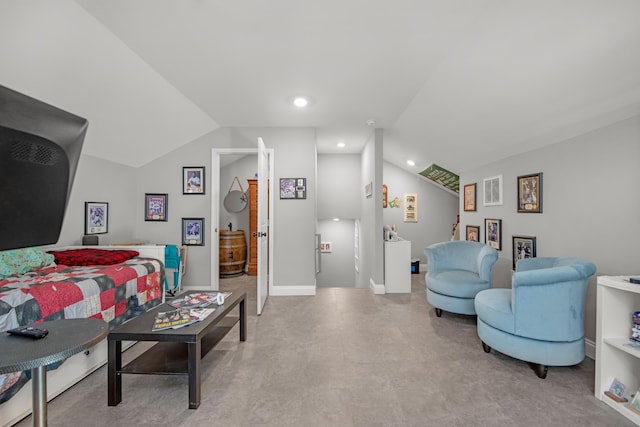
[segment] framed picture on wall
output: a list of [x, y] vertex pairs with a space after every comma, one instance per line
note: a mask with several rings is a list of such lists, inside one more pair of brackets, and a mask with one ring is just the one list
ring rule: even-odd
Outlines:
[[472, 241], [479, 242], [480, 228], [480, 226], [472, 225], [467, 225], [466, 228], [466, 240], [468, 241]]
[[469, 184], [464, 186], [464, 194], [463, 205], [464, 211], [476, 211], [476, 191], [477, 183]]
[[182, 245], [200, 246], [204, 246], [204, 224], [205, 218], [182, 218]]
[[404, 194], [404, 222], [418, 222], [418, 196], [416, 192], [411, 194]]
[[517, 260], [532, 258], [536, 257], [536, 236], [526, 236], [512, 235], [513, 264], [513, 268], [515, 271]]
[[108, 233], [108, 203], [102, 202], [85, 202], [85, 228], [84, 235], [100, 234]]
[[280, 199], [306, 199], [306, 178], [280, 178]]
[[183, 194], [205, 194], [205, 169], [202, 165], [202, 167], [183, 167]]
[[537, 173], [528, 175], [518, 176], [517, 180], [518, 196], [518, 212], [523, 213], [542, 213], [542, 173]]
[[320, 247], [320, 252], [323, 253], [331, 253], [332, 251], [332, 243], [330, 242], [321, 242]]
[[167, 214], [168, 194], [145, 193], [145, 221], [167, 221]]
[[498, 250], [502, 249], [501, 245], [502, 241], [502, 229], [501, 231], [502, 219], [485, 219], [485, 243], [490, 246]]
[[365, 197], [368, 198], [372, 197], [372, 191], [373, 185], [372, 187], [372, 182], [369, 182], [369, 183], [365, 185], [364, 194], [365, 192]]

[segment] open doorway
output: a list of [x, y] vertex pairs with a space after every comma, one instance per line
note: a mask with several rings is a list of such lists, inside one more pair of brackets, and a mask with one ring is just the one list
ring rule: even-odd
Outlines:
[[356, 247], [357, 249], [356, 223], [355, 219], [336, 218], [332, 219], [318, 220], [318, 231], [321, 237], [319, 255], [321, 258], [321, 268], [316, 277], [316, 285], [318, 288], [327, 287], [340, 287], [355, 288], [357, 267], [358, 263]]
[[[247, 148], [243, 149], [212, 149], [212, 167], [211, 180], [212, 184], [211, 215], [212, 220], [211, 233], [212, 250], [211, 277], [212, 289], [221, 290], [246, 290], [250, 312], [256, 307], [257, 314], [260, 314], [272, 285], [268, 274], [263, 274], [259, 281], [255, 265], [250, 265], [258, 259], [257, 254], [263, 253], [262, 263], [267, 266], [264, 271], [273, 271], [272, 262], [272, 239], [265, 239], [265, 244], [260, 247], [251, 244], [251, 235], [256, 235], [255, 226], [256, 217], [251, 218], [251, 209], [257, 210], [257, 194], [255, 190], [259, 173], [259, 149]], [[266, 166], [263, 173], [265, 177], [263, 186], [268, 188], [267, 194], [272, 198], [273, 172], [273, 149], [264, 149], [263, 160], [266, 156]], [[273, 228], [269, 226], [273, 221], [273, 202], [265, 199], [260, 203], [264, 208], [268, 207], [267, 223], [265, 227], [268, 233]], [[250, 194], [249, 184], [253, 184], [254, 192]]]

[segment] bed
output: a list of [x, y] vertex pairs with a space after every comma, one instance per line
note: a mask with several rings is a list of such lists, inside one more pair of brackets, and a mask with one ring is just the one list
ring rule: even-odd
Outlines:
[[[56, 319], [93, 317], [105, 320], [111, 328], [163, 302], [164, 276], [164, 246], [132, 246], [67, 247], [51, 249], [28, 248], [23, 250], [26, 255], [16, 258], [4, 259], [3, 255], [10, 251], [0, 253], [0, 332], [19, 326]], [[92, 351], [77, 355], [58, 366], [48, 366], [48, 399], [54, 397], [106, 362], [106, 346], [104, 342], [99, 344]], [[30, 387], [23, 387], [30, 381], [29, 372], [0, 375], [0, 418], [3, 426], [5, 422], [14, 423], [31, 411]]]

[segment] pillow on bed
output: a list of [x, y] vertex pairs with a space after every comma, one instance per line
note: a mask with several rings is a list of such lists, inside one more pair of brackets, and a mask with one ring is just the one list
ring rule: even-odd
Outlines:
[[23, 248], [0, 252], [0, 280], [11, 276], [24, 274], [48, 266], [54, 262], [54, 256], [45, 252], [39, 248]]
[[89, 248], [84, 249], [76, 249], [60, 251], [49, 251], [55, 258], [56, 263], [68, 266], [80, 266], [109, 265], [116, 264], [124, 262], [139, 255], [139, 252], [131, 250], [108, 250]]

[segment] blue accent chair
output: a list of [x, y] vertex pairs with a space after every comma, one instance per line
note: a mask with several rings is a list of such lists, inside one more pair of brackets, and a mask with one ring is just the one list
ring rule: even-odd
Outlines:
[[540, 379], [545, 379], [549, 366], [571, 366], [582, 362], [585, 356], [584, 347], [584, 317], [585, 301], [589, 277], [595, 274], [596, 266], [592, 263], [576, 258], [532, 258], [518, 261], [512, 281], [512, 289], [488, 289], [477, 294], [475, 301], [475, 307], [477, 314], [477, 330], [485, 352], [489, 353], [492, 348], [506, 355], [528, 362]]
[[495, 249], [482, 243], [469, 241], [452, 241], [434, 244], [424, 249], [427, 257], [427, 272], [425, 278], [427, 302], [435, 307], [437, 317], [441, 317], [443, 310], [448, 312], [469, 315], [475, 315], [474, 299], [477, 293], [491, 287], [493, 267], [498, 258], [498, 254]]

